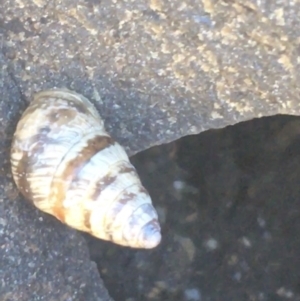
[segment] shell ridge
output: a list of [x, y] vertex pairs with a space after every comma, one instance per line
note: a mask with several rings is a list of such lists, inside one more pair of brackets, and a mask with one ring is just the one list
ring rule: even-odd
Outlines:
[[[109, 145], [114, 141], [108, 136], [104, 136], [96, 135], [90, 140], [86, 140], [87, 144], [83, 148], [79, 149], [79, 153], [83, 156], [78, 156], [74, 159], [67, 157], [71, 152], [66, 152], [65, 156], [61, 161], [52, 179], [51, 186], [51, 192], [49, 196], [49, 203], [54, 203], [54, 212], [60, 212], [64, 210], [63, 205], [63, 201], [65, 198], [68, 188], [71, 186], [72, 182], [78, 173], [83, 169], [85, 165], [89, 164], [90, 159], [96, 154]], [[90, 149], [89, 141], [97, 141], [98, 138], [100, 143], [94, 145], [94, 149]], [[77, 143], [78, 144], [73, 145], [72, 149], [82, 145], [82, 140]], [[61, 183], [59, 180], [61, 177], [63, 180]], [[86, 150], [86, 155], [83, 155]], [[87, 137], [91, 137], [88, 134]]]
[[[116, 197], [107, 204], [101, 206], [102, 225], [105, 236], [109, 236], [112, 231], [116, 231], [119, 225], [123, 224], [127, 219], [124, 219], [124, 213], [120, 214], [124, 208], [128, 209], [133, 208], [137, 201], [136, 197], [140, 197], [139, 198], [140, 205], [150, 202], [150, 198], [146, 189], [144, 195], [141, 199], [141, 195], [137, 194], [137, 190], [133, 190], [133, 192], [130, 192], [133, 187], [139, 188], [142, 187], [141, 182], [136, 182], [132, 184], [127, 186], [123, 190], [118, 193]], [[124, 191], [129, 191], [129, 193], [125, 194]], [[93, 215], [91, 218], [93, 219]]]
[[98, 111], [93, 103], [88, 99], [82, 95], [76, 92], [69, 90], [65, 88], [61, 88], [59, 89], [45, 90], [34, 95], [33, 102], [39, 101], [40, 99], [49, 97], [59, 99], [63, 99], [67, 101], [71, 98], [76, 101], [80, 103], [80, 102], [85, 104], [86, 105], [87, 105], [90, 110], [90, 113], [96, 117], [100, 120], [103, 126], [103, 122]]
[[[133, 211], [129, 214], [131, 215], [125, 216], [128, 218], [132, 215], [133, 215], [135, 211], [139, 210], [140, 207], [146, 204], [148, 204], [148, 191], [145, 189], [143, 193], [144, 194], [144, 198], [142, 198], [142, 202], [137, 204], [139, 205], [137, 206], [131, 206], [131, 208], [134, 207]], [[111, 221], [111, 225], [108, 227], [113, 228], [114, 228], [114, 225], [120, 223], [121, 220], [125, 218], [123, 216], [121, 213], [124, 209], [125, 208], [121, 206], [116, 209], [119, 209], [115, 215], [115, 219]], [[142, 187], [141, 183], [135, 183], [125, 188], [122, 192], [123, 194], [124, 190], [128, 190], [134, 186], [138, 186]], [[133, 194], [129, 196], [133, 199], [129, 199], [128, 203], [129, 203], [136, 200], [133, 198]], [[133, 192], [134, 196], [137, 196], [139, 194]], [[132, 205], [136, 205], [136, 203], [134, 201]], [[110, 215], [106, 214], [105, 216], [107, 217]], [[118, 200], [115, 200], [115, 202], [118, 202]], [[107, 221], [106, 223], [108, 225], [109, 225]], [[108, 208], [108, 210], [110, 209], [112, 208]], [[152, 207], [152, 202], [151, 205]]]
[[[83, 166], [81, 170], [76, 173], [76, 174], [69, 183], [68, 189], [65, 189], [66, 193], [65, 195], [63, 207], [68, 207], [72, 210], [76, 210], [77, 206], [82, 206], [82, 210], [84, 210], [83, 216], [81, 222], [85, 224], [85, 228], [90, 228], [88, 221], [87, 223], [88, 218], [86, 217], [96, 204], [96, 197], [99, 195], [89, 195], [90, 192], [95, 190], [97, 186], [101, 186], [101, 190], [105, 189], [106, 185], [101, 183], [105, 177], [110, 174], [110, 171], [115, 169], [116, 165], [124, 166], [124, 164], [130, 164], [124, 159], [120, 161], [116, 161], [115, 164], [106, 166], [104, 170], [106, 172], [100, 175], [97, 171], [97, 168], [100, 166], [98, 161], [92, 162], [95, 157], [102, 157], [101, 154], [106, 148], [100, 151], [90, 158], [89, 162]], [[93, 175], [89, 174], [86, 170], [87, 168], [93, 170]], [[108, 146], [113, 147], [116, 145], [114, 144]], [[133, 166], [130, 165], [132, 170], [134, 170]], [[58, 187], [55, 184], [54, 187]], [[95, 200], [93, 201], [87, 201], [89, 200]], [[105, 162], [106, 165], [109, 163]], [[83, 171], [85, 174], [84, 176]]]

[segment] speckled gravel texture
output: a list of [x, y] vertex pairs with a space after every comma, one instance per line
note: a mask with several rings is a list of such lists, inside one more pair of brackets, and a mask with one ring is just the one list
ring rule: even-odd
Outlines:
[[220, 127], [255, 117], [279, 113], [300, 114], [300, 105], [298, 99], [300, 66], [298, 59], [300, 20], [299, 16], [300, 6], [299, 1], [260, 1], [238, 0], [234, 1], [156, 0], [119, 1], [69, 0], [64, 1], [54, 0], [1, 0], [0, 23], [0, 34], [1, 50], [9, 62], [9, 69], [27, 102], [34, 92], [42, 89], [65, 86], [83, 94], [94, 101], [105, 118], [109, 131], [133, 153], [153, 145], [173, 140], [187, 134], [197, 133], [205, 129]]
[[[95, 268], [87, 259], [87, 251], [81, 237], [52, 219], [23, 204], [11, 179], [8, 161], [9, 142], [18, 118], [29, 102], [34, 93], [43, 89], [57, 87], [66, 87], [81, 93], [92, 100], [103, 117], [108, 130], [132, 155], [151, 146], [169, 142], [186, 135], [198, 133], [210, 128], [219, 128], [257, 117], [282, 113], [296, 115], [300, 113], [299, 92], [299, 60], [300, 4], [297, 0], [285, 1], [260, 1], [238, 0], [234, 1], [192, 0], [185, 1], [175, 0], [164, 1], [154, 0], [118, 1], [72, 0], [0, 0], [0, 77], [1, 97], [0, 106], [1, 130], [1, 196], [0, 225], [6, 228], [0, 233], [1, 257], [1, 273], [8, 273], [11, 280], [3, 280], [0, 289], [6, 294], [13, 293], [30, 283], [28, 265], [33, 258], [26, 253], [31, 241], [39, 240], [36, 258], [46, 249], [52, 259], [45, 268], [41, 267], [47, 260], [41, 260], [34, 270], [45, 274], [36, 274], [38, 288], [20, 292], [18, 296], [6, 297], [15, 300], [51, 300], [51, 298], [63, 300], [89, 300], [86, 294], [95, 294], [102, 285]], [[69, 258], [78, 264], [70, 267], [79, 278], [70, 280], [58, 267]], [[4, 238], [8, 236], [14, 236], [11, 241], [14, 247], [9, 247]], [[57, 252], [64, 247], [68, 248], [68, 253]], [[25, 295], [39, 292], [37, 297]], [[102, 299], [108, 298], [104, 289]], [[51, 255], [52, 250], [56, 250], [57, 256]], [[16, 247], [23, 242], [24, 249]]]
[[116, 301], [236, 301], [269, 301], [300, 300], [300, 190], [299, 186], [300, 172], [300, 117], [276, 116], [249, 121], [219, 130], [211, 130], [196, 136], [186, 137], [172, 144], [153, 148], [134, 156], [133, 161], [152, 197], [159, 213], [163, 236], [161, 245], [152, 251], [135, 251], [121, 248], [87, 237], [91, 251], [92, 258], [97, 262], [104, 282]]

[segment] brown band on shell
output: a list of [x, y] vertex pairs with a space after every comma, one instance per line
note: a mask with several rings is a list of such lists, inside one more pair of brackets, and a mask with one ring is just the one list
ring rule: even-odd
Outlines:
[[[112, 175], [108, 174], [102, 178], [101, 179], [94, 187], [94, 189], [89, 198], [91, 200], [97, 201], [99, 199], [101, 192], [117, 180], [118, 175], [122, 174], [123, 173], [135, 173], [135, 169], [132, 165], [128, 165], [128, 162], [121, 161], [120, 163], [119, 161], [118, 171], [117, 175]], [[121, 199], [121, 201], [116, 203], [114, 201], [113, 204], [119, 209], [116, 209], [116, 213], [120, 211], [119, 206], [123, 207], [122, 206], [133, 198], [134, 194], [132, 193], [125, 193]], [[85, 215], [85, 219], [84, 223], [87, 228], [91, 230], [91, 225], [90, 221], [91, 213], [86, 213]], [[116, 216], [112, 210], [110, 210], [109, 214], [111, 215], [109, 216]], [[106, 233], [109, 237], [110, 235], [110, 230], [106, 228], [107, 229]], [[120, 194], [124, 193], [120, 190]], [[104, 221], [105, 226], [107, 222]], [[107, 219], [111, 221], [111, 218]]]
[[116, 181], [117, 177], [117, 175], [110, 176], [112, 175], [109, 174], [105, 176], [98, 182], [96, 184], [90, 198], [92, 200], [97, 200], [102, 190], [109, 186], [111, 184]]
[[[125, 205], [129, 202], [133, 200], [137, 195], [137, 193], [122, 191], [120, 194], [121, 197], [116, 200], [113, 204], [113, 206], [108, 209], [105, 215], [107, 217], [103, 224], [105, 225], [105, 231], [107, 235], [111, 232], [114, 220], [115, 219], [108, 218], [112, 216], [117, 216], [124, 208]], [[149, 194], [148, 193], [148, 191], [142, 186], [137, 183], [136, 184], [139, 188], [139, 193]], [[128, 188], [132, 186], [127, 187]]]
[[59, 126], [64, 125], [71, 121], [75, 119], [78, 113], [85, 115], [90, 115], [91, 118], [93, 118], [88, 109], [82, 102], [70, 100], [65, 100], [64, 98], [64, 103], [59, 104], [61, 105], [52, 106], [49, 111], [45, 118], [49, 120], [50, 123], [55, 123]]
[[[53, 179], [51, 186], [54, 189], [51, 189], [52, 193], [49, 197], [50, 200], [54, 200], [54, 214], [58, 214], [63, 220], [63, 202], [65, 198], [67, 190], [72, 181], [84, 166], [89, 163], [89, 160], [96, 154], [100, 151], [114, 144], [114, 140], [110, 137], [106, 136], [95, 136], [95, 137], [87, 141], [86, 146], [78, 154], [75, 159], [68, 162], [65, 167], [63, 174], [59, 175], [59, 179]], [[61, 181], [62, 178], [65, 181]], [[62, 159], [62, 164], [64, 163]]]
[[[100, 181], [96, 183], [93, 193], [91, 195], [90, 199], [93, 200], [97, 200], [99, 197], [102, 191], [114, 182], [115, 182], [118, 176], [118, 175], [113, 175], [107, 174], [107, 175], [103, 177]], [[126, 173], [135, 173], [136, 170], [135, 169], [132, 165], [130, 166], [124, 164], [126, 162], [122, 161], [121, 162], [122, 164], [119, 165], [118, 172], [117, 174]], [[120, 194], [124, 192], [122, 191], [120, 191]]]
[[133, 200], [136, 195], [133, 193], [123, 192], [122, 195], [122, 197], [117, 200], [118, 201], [113, 203], [113, 208], [109, 208], [105, 216], [107, 217], [103, 224], [105, 225], [105, 233], [108, 234], [112, 232], [112, 226], [115, 220], [108, 217], [112, 216], [116, 217], [121, 210], [122, 212], [122, 210], [127, 203]]
[[150, 225], [159, 232], [160, 232], [160, 226], [157, 218], [154, 218], [151, 220], [143, 226], [144, 227], [142, 228], [147, 227]]
[[85, 227], [90, 231], [87, 232], [91, 232], [91, 221], [90, 223], [91, 217], [91, 212], [90, 210], [86, 210], [84, 214], [84, 220], [83, 222]]
[[54, 110], [49, 112], [49, 114], [45, 117], [49, 119], [49, 121], [51, 124], [55, 123], [58, 125], [56, 126], [61, 126], [65, 124], [69, 121], [74, 119], [75, 118], [77, 113], [75, 110], [71, 110], [66, 108], [63, 108], [56, 111]]
[[[91, 200], [97, 201], [98, 198], [101, 191], [107, 187], [111, 184], [116, 181], [117, 177], [116, 175], [112, 176], [110, 175], [106, 175], [100, 180], [102, 181], [97, 182], [94, 188], [94, 190], [90, 197], [88, 198]], [[91, 216], [91, 212], [90, 211], [85, 213], [84, 221], [84, 225], [90, 230], [91, 230], [91, 225], [90, 220]]]
[[76, 101], [69, 100], [67, 101], [68, 105], [68, 106], [73, 107], [78, 112], [84, 114], [89, 114], [89, 110], [87, 108], [84, 104], [84, 103]]
[[[145, 224], [143, 226], [140, 230], [151, 225], [152, 225], [153, 228], [158, 230], [159, 231], [160, 231], [160, 227], [158, 221], [156, 217], [153, 217], [152, 219]], [[139, 215], [137, 215], [136, 216], [135, 211], [133, 211], [130, 217], [131, 218], [131, 222], [127, 224], [133, 229], [138, 223]], [[143, 206], [142, 204], [143, 210], [143, 214], [151, 216], [153, 211], [153, 209], [151, 205], [149, 204], [144, 204]], [[131, 239], [131, 237], [126, 237], [125, 233], [123, 231], [122, 235], [122, 239], [125, 241], [129, 242]], [[143, 233], [143, 231], [142, 230], [139, 234]], [[136, 211], [140, 209], [141, 208], [137, 208]]]
[[[22, 158], [18, 162], [14, 162], [15, 164], [18, 185], [19, 189], [26, 199], [27, 199], [31, 202], [37, 202], [36, 196], [32, 195], [31, 184], [27, 177], [35, 173], [33, 172], [39, 167], [39, 163], [38, 159], [40, 154], [44, 153], [44, 145], [51, 143], [53, 144], [58, 143], [56, 140], [49, 138], [48, 133], [51, 131], [49, 127], [45, 126], [47, 127], [40, 128], [39, 132], [35, 135], [30, 138], [29, 145], [34, 145], [30, 152], [30, 154], [26, 151], [22, 151]], [[45, 164], [42, 165], [45, 167]]]
[[134, 172], [135, 174], [136, 170], [133, 165], [126, 164], [125, 166], [125, 164], [120, 167], [122, 168], [119, 168], [119, 174], [128, 173]]

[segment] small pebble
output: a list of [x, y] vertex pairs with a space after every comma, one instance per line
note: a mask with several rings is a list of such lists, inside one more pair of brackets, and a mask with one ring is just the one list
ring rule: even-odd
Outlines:
[[184, 300], [189, 301], [200, 301], [201, 299], [201, 294], [199, 290], [195, 288], [189, 288], [191, 289], [186, 289], [184, 292]]
[[258, 225], [262, 228], [264, 228], [266, 226], [266, 222], [263, 218], [259, 217], [257, 219]]
[[250, 248], [252, 246], [251, 242], [247, 237], [243, 237], [242, 240], [243, 245], [248, 248]]
[[180, 235], [175, 235], [174, 238], [174, 240], [180, 243], [180, 244], [187, 254], [190, 261], [191, 262], [193, 261], [195, 256], [196, 250], [196, 248], [193, 242], [190, 238], [186, 237], [178, 236]]
[[287, 289], [283, 287], [279, 288], [276, 292], [278, 296], [283, 297], [289, 299], [290, 299], [294, 297], [294, 293], [290, 290]]
[[188, 223], [191, 223], [197, 221], [198, 217], [198, 213], [196, 212], [195, 212], [191, 214], [187, 216], [186, 216], [184, 221]]
[[185, 182], [178, 180], [177, 180], [173, 182], [173, 185], [174, 189], [179, 190], [185, 189], [183, 188], [186, 186]]
[[217, 240], [213, 238], [209, 238], [211, 239], [206, 240], [204, 244], [207, 249], [207, 250], [212, 251], [216, 250], [217, 249], [219, 245]]
[[263, 237], [266, 241], [270, 241], [272, 238], [272, 236], [270, 232], [266, 231], [263, 233]]
[[33, 262], [29, 262], [28, 265], [29, 268], [34, 268], [35, 267], [35, 263]]
[[233, 279], [238, 282], [240, 282], [242, 277], [242, 276], [241, 272], [237, 272], [233, 275]]

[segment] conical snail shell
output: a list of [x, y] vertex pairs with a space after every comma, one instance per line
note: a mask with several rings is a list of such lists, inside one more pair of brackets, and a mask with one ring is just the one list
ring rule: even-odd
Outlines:
[[52, 215], [69, 226], [79, 230], [87, 232], [98, 238], [134, 248], [152, 248], [158, 245], [161, 239], [160, 228], [157, 215], [148, 193], [142, 184], [124, 149], [109, 136], [96, 109], [90, 101], [81, 95], [65, 89], [46, 91], [36, 94], [33, 100], [23, 114], [18, 124], [13, 139], [11, 151], [11, 159], [12, 171], [15, 182], [21, 193], [39, 209]]

